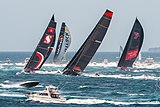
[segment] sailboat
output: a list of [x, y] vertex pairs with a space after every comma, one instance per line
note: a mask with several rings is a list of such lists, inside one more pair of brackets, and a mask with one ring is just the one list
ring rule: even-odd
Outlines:
[[120, 44], [119, 50], [119, 54], [118, 57], [115, 58], [120, 58], [122, 54], [123, 50], [123, 48]]
[[47, 59], [52, 51], [52, 50], [54, 46], [55, 40], [56, 34], [55, 36], [56, 22], [54, 20], [54, 15], [53, 15], [49, 23], [49, 24], [46, 29], [41, 39], [32, 55], [28, 62], [24, 68], [24, 71], [27, 72], [31, 72], [37, 70], [39, 70], [43, 64]]
[[127, 70], [127, 68], [132, 67], [132, 66], [138, 55], [142, 46], [144, 35], [143, 29], [140, 23], [137, 18], [136, 18], [135, 22], [131, 31], [129, 38], [122, 54], [118, 64], [118, 68], [122, 69]]
[[62, 63], [65, 58], [66, 52], [69, 47], [71, 43], [71, 34], [68, 28], [64, 22], [63, 21], [61, 28], [58, 40], [56, 49], [53, 61], [55, 63]]
[[106, 10], [106, 11], [103, 15], [100, 20], [91, 33], [83, 44], [71, 60], [63, 70], [63, 74], [70, 75], [80, 75], [80, 74], [86, 67], [92, 58], [93, 56], [96, 52], [98, 48], [102, 42], [103, 39], [107, 31], [110, 24], [110, 22], [112, 18], [113, 12], [112, 12], [108, 10]]

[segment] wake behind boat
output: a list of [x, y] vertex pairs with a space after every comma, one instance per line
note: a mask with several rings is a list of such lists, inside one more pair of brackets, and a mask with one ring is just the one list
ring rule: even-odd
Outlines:
[[59, 96], [60, 94], [60, 92], [59, 92], [57, 87], [50, 85], [45, 87], [47, 88], [43, 91], [41, 92], [32, 92], [27, 94], [26, 96], [31, 100], [36, 101], [40, 101], [38, 100], [42, 101], [40, 100], [44, 101], [59, 102], [64, 102], [67, 100], [64, 98]]
[[7, 81], [7, 83], [1, 84], [0, 85], [1, 87], [10, 88], [29, 88], [34, 87], [39, 84], [39, 81], [32, 81], [18, 82], [11, 82]]

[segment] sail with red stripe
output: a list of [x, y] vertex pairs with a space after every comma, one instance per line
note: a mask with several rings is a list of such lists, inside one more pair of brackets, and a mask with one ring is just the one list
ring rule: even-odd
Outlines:
[[140, 23], [136, 17], [136, 19], [132, 29], [128, 40], [125, 47], [120, 59], [118, 65], [119, 68], [123, 68], [132, 67], [132, 66], [138, 55], [141, 49], [143, 43], [144, 35], [143, 29]]
[[79, 73], [83, 71], [86, 67], [96, 52], [98, 48], [102, 42], [103, 39], [107, 31], [110, 24], [110, 22], [112, 18], [113, 12], [112, 12], [108, 10], [106, 10], [106, 11], [103, 15], [100, 20], [91, 33], [86, 40], [82, 45], [80, 48], [68, 64], [63, 70], [63, 74], [70, 75], [79, 75]]
[[54, 46], [56, 34], [55, 35], [56, 23], [54, 20], [54, 15], [53, 15], [51, 20], [50, 20], [49, 24], [46, 29], [41, 39], [32, 55], [28, 62], [24, 68], [24, 71], [28, 72], [40, 69], [45, 61], [46, 61], [52, 51], [52, 50]]

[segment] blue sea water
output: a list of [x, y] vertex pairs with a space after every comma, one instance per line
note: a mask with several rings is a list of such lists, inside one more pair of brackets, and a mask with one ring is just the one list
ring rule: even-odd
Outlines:
[[[84, 72], [85, 76], [67, 76], [59, 74], [48, 74], [36, 73], [30, 74], [20, 73], [24, 67], [19, 67], [14, 64], [17, 63], [23, 63], [25, 58], [31, 56], [32, 52], [1, 52], [0, 55], [0, 107], [44, 107], [81, 107], [160, 107], [160, 68], [150, 69], [143, 69], [139, 71], [131, 72], [119, 70], [114, 66], [113, 67], [101, 66], [88, 66]], [[67, 103], [58, 103], [38, 101], [34, 101], [28, 100], [25, 95], [29, 92], [34, 91], [39, 91], [43, 90], [46, 85], [51, 85], [58, 86], [61, 92], [63, 97], [67, 98]], [[109, 62], [117, 62], [119, 58], [115, 58], [119, 55], [117, 52], [99, 52], [93, 57], [92, 61], [98, 63], [103, 61], [104, 59], [108, 59]], [[23, 88], [17, 87], [16, 83], [26, 81], [28, 80], [35, 80], [40, 81], [39, 85], [33, 88]], [[148, 57], [154, 58], [155, 62], [159, 65], [160, 59], [160, 53], [151, 53], [143, 52], [142, 55], [142, 62]], [[62, 70], [64, 67], [47, 66], [43, 66], [41, 72], [49, 71], [54, 70], [54, 71], [58, 70]], [[67, 55], [67, 60], [69, 60], [73, 57], [74, 53], [70, 51]], [[50, 63], [52, 61], [53, 55], [51, 55], [46, 63]], [[97, 77], [92, 74], [96, 72], [100, 73], [102, 76]], [[11, 64], [6, 64], [5, 60], [8, 58], [11, 60]], [[148, 74], [152, 77], [144, 77], [143, 74]]]

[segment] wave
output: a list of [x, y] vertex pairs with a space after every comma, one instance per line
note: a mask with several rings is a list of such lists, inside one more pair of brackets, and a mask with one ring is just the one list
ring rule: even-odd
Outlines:
[[139, 64], [135, 64], [132, 66], [138, 69], [155, 69], [160, 68], [160, 64], [158, 63], [149, 64], [145, 63], [141, 63]]
[[79, 86], [80, 89], [87, 88], [89, 88], [89, 86]]
[[144, 96], [146, 94], [127, 94], [130, 96]]
[[90, 99], [70, 99], [65, 102], [67, 104], [101, 104], [107, 102], [104, 100]]
[[152, 80], [160, 80], [160, 77], [158, 77], [150, 75], [145, 75], [145, 74], [137, 76], [127, 75], [119, 74], [121, 75], [107, 75], [107, 77], [115, 78], [126, 79], [142, 79], [149, 80], [147, 79]]
[[[112, 101], [107, 100], [93, 99], [69, 99], [64, 102], [52, 101], [48, 101], [40, 99], [32, 99], [33, 101], [37, 101], [45, 103], [56, 103], [71, 104], [88, 104], [86, 105], [91, 104], [89, 105], [94, 104], [102, 104], [106, 103], [116, 105], [132, 105], [136, 104], [143, 105], [155, 105], [160, 104], [160, 102], [159, 101], [155, 101], [141, 102], [126, 102]], [[30, 100], [29, 98], [28, 100]]]
[[[64, 67], [68, 64], [56, 64], [50, 63], [47, 63], [43, 64], [43, 66], [50, 67]], [[21, 67], [23, 67], [27, 64], [25, 63], [15, 63], [16, 66]]]
[[149, 80], [147, 79], [152, 80], [160, 80], [160, 77], [155, 76], [151, 75], [145, 75], [145, 74], [137, 76], [127, 75], [129, 74], [125, 75], [124, 74], [114, 75], [109, 75], [97, 74], [99, 75], [95, 74], [83, 74], [83, 76], [94, 77], [99, 77], [97, 78], [102, 77], [113, 78], [126, 79], [142, 79]]
[[106, 67], [116, 67], [117, 65], [117, 63], [115, 62], [104, 63], [102, 62], [103, 63], [91, 62], [87, 65], [89, 66], [93, 66]]
[[49, 103], [57, 103], [70, 104], [101, 104], [107, 102], [104, 100], [90, 99], [69, 99], [64, 102], [56, 101], [49, 101], [36, 98], [31, 98], [33, 99], [27, 99], [27, 100], [40, 101], [38, 102]]
[[159, 101], [155, 101], [141, 102], [122, 102], [110, 101], [106, 101], [106, 103], [108, 103], [116, 105], [132, 105], [136, 104], [143, 105], [155, 105], [160, 104], [160, 102]]
[[12, 66], [16, 64], [13, 63], [0, 63], [0, 66]]
[[[29, 81], [21, 82], [17, 82], [13, 83], [15, 82], [10, 82], [9, 80], [5, 80], [3, 85], [3, 83], [0, 84], [0, 88], [27, 88], [24, 86], [22, 86], [20, 85], [26, 82], [27, 82]], [[44, 87], [42, 85], [38, 85], [35, 87]]]
[[25, 74], [33, 74], [31, 73], [36, 74], [61, 74], [63, 73], [59, 70], [51, 71], [47, 71], [37, 70], [33, 72], [28, 73], [23, 70], [21, 71], [16, 73], [16, 75]]
[[41, 74], [62, 74], [62, 72], [58, 70], [59, 71], [42, 71], [38, 70], [40, 71], [34, 71], [34, 73]]
[[23, 94], [15, 93], [0, 93], [0, 96], [9, 97], [27, 97]]
[[25, 88], [23, 87], [18, 84], [0, 84], [1, 87], [4, 88]]
[[[102, 67], [116, 67], [117, 65], [117, 63], [115, 62], [104, 63], [102, 62], [103, 63], [91, 62], [87, 65], [90, 66], [94, 66], [92, 67], [96, 66], [95, 67], [97, 66]], [[68, 64], [67, 63], [63, 64], [58, 64], [50, 63], [46, 63], [42, 65], [45, 67], [64, 67]], [[16, 63], [14, 64], [18, 67], [24, 67], [25, 65], [25, 63]]]

